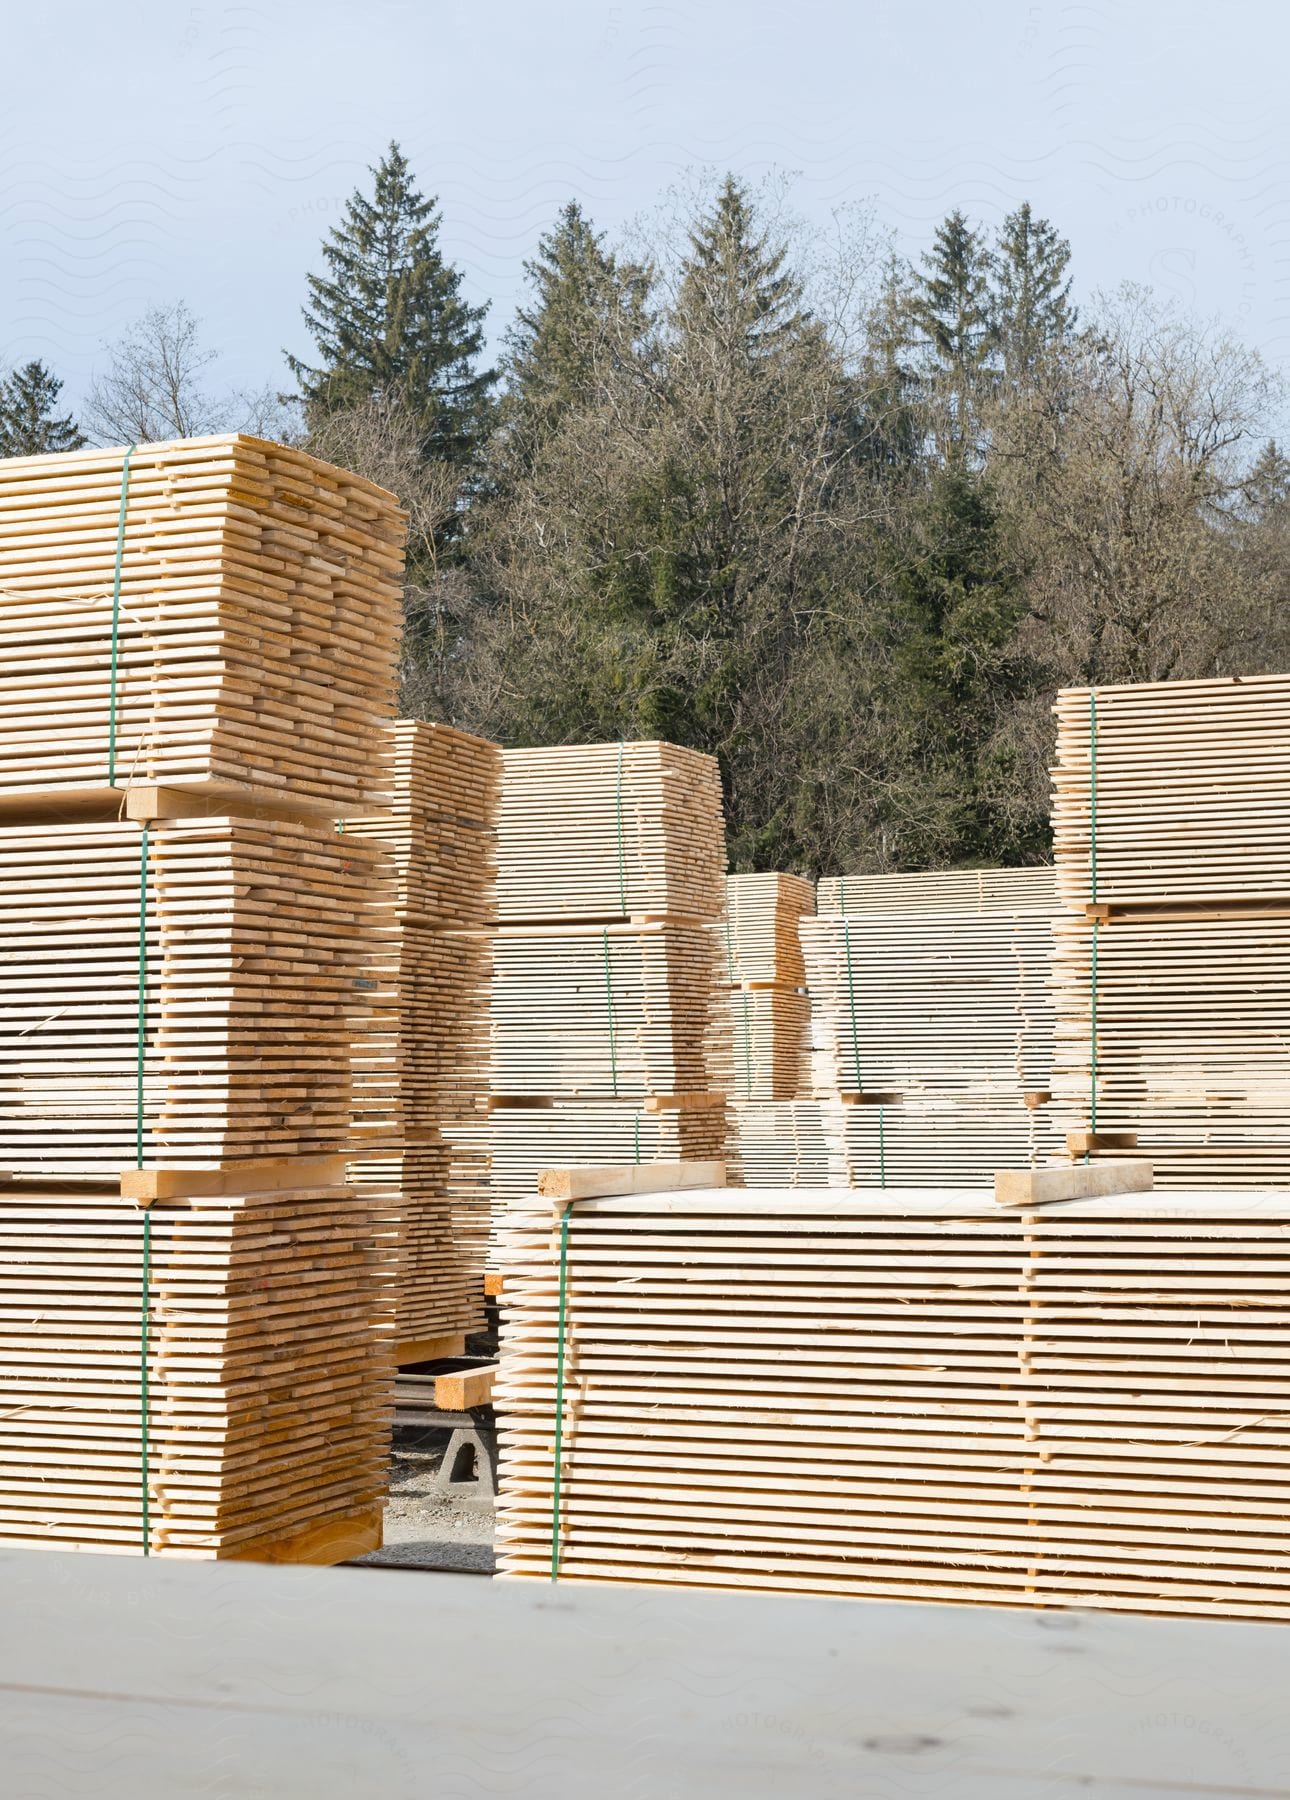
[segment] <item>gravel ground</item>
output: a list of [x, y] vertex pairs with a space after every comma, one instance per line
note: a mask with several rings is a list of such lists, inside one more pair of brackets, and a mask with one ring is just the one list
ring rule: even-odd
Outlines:
[[385, 1513], [384, 1549], [357, 1560], [356, 1566], [412, 1564], [432, 1570], [493, 1572], [494, 1508], [490, 1497], [479, 1498], [467, 1483], [446, 1492], [435, 1485], [449, 1436], [443, 1431], [396, 1430], [392, 1462], [390, 1499]]

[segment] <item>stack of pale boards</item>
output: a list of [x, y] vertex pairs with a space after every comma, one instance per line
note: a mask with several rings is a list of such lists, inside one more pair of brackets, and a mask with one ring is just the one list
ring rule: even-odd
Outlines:
[[810, 1097], [809, 1039], [810, 1009], [800, 931], [801, 922], [815, 911], [814, 884], [788, 873], [730, 875], [726, 880], [726, 916], [714, 929], [719, 944], [732, 1045], [726, 1157], [734, 1178], [750, 1185], [790, 1185], [830, 1180], [828, 1150], [821, 1109]]
[[347, 835], [386, 844], [396, 889], [397, 1041], [393, 1060], [360, 1103], [380, 1118], [391, 1108], [397, 1123], [395, 1142], [383, 1155], [355, 1164], [354, 1179], [397, 1192], [402, 1229], [396, 1328], [398, 1360], [415, 1360], [485, 1326], [483, 1276], [489, 1228], [487, 1151], [489, 941], [496, 913], [495, 821], [500, 788], [501, 750], [489, 741], [440, 724], [400, 720], [393, 728], [393, 800], [387, 814], [353, 824]]
[[[1290, 1619], [1290, 1547], [1285, 1470], [1290, 1447], [1290, 1193], [1125, 1194], [1008, 1211], [988, 1197], [935, 1190], [758, 1192], [720, 1189], [574, 1201], [569, 1212], [557, 1575], [575, 1580]], [[503, 1360], [495, 1394], [500, 1430], [499, 1573], [551, 1579], [560, 1241], [551, 1200], [513, 1207], [504, 1240]]]
[[540, 1169], [555, 1164], [701, 1159], [721, 1152], [730, 1051], [718, 1004], [718, 943], [711, 926], [723, 916], [725, 855], [720, 783], [714, 758], [667, 743], [643, 742], [505, 751], [498, 825], [498, 929], [494, 940], [491, 1003], [491, 1171], [494, 1208], [532, 1189]]
[[1068, 690], [1059, 695], [1053, 831], [1061, 902], [1054, 971], [1058, 1037], [1053, 1089], [1071, 1125], [1114, 1140], [1129, 1132], [1155, 1161], [1160, 1185], [1170, 1187], [1290, 1185], [1290, 1060], [1287, 1056], [1287, 982], [1290, 966], [1290, 675]]
[[[810, 1074], [796, 1098], [731, 1108], [735, 1126], [727, 1153], [733, 1172], [748, 1186], [844, 1185], [989, 1187], [995, 1168], [1035, 1166], [1061, 1151], [1063, 1141], [1051, 1100], [1054, 1012], [1049, 991], [1056, 890], [1051, 868], [836, 878], [820, 882], [817, 917], [803, 906], [796, 921], [809, 997]], [[745, 880], [786, 881], [786, 877], [732, 878], [732, 890]]]
[[[0, 1542], [188, 1555], [337, 1559], [379, 1542], [389, 1407], [394, 1206], [387, 1194], [346, 1184], [357, 1093], [379, 1089], [394, 1023], [392, 911], [381, 849], [338, 833], [335, 821], [384, 804], [400, 612], [402, 515], [384, 491], [298, 453], [246, 438], [213, 438], [122, 450], [0, 462], [0, 933], [6, 945], [0, 1090], [0, 1191]], [[119, 527], [121, 551], [118, 643], [111, 628]], [[365, 1143], [391, 1128], [376, 1107]]]

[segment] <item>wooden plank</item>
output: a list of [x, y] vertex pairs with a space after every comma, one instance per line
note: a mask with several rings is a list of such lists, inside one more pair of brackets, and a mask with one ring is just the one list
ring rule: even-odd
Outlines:
[[538, 1193], [561, 1204], [585, 1198], [599, 1198], [725, 1186], [725, 1168], [722, 1162], [698, 1163], [654, 1164], [542, 1170], [538, 1179]]
[[346, 1156], [316, 1158], [292, 1157], [269, 1159], [248, 1159], [216, 1169], [130, 1169], [120, 1172], [121, 1196], [145, 1205], [161, 1201], [243, 1195], [303, 1187], [344, 1186], [348, 1165]]
[[[545, 1787], [571, 1800], [597, 1800], [620, 1783], [623, 1744], [671, 1704], [680, 1643], [695, 1668], [720, 1671], [721, 1680], [693, 1684], [685, 1705], [636, 1752], [644, 1790], [691, 1800], [776, 1800], [795, 1792], [997, 1800], [1071, 1788], [1098, 1800], [1284, 1800], [1289, 1790], [1278, 1696], [1287, 1682], [1285, 1634], [1255, 1623], [1026, 1611], [987, 1593], [977, 1605], [956, 1604], [949, 1585], [908, 1583], [887, 1601], [840, 1608], [831, 1597], [700, 1592], [701, 1570], [683, 1591], [563, 1580], [554, 1606], [549, 1581], [437, 1576], [429, 1595], [424, 1575], [358, 1568], [307, 1583], [292, 1569], [228, 1567], [217, 1582], [178, 1561], [141, 1568], [120, 1559], [9, 1555], [0, 1566], [9, 1609], [31, 1624], [0, 1647], [0, 1754], [15, 1793], [49, 1791], [52, 1746], [56, 1747], [58, 1792], [73, 1800], [128, 1794], [136, 1800], [193, 1800], [210, 1792], [213, 1759], [230, 1793], [266, 1787], [331, 1800], [384, 1789], [402, 1800], [427, 1767], [542, 1768]], [[553, 1744], [550, 1723], [572, 1694], [595, 1693], [597, 1705]], [[1144, 1708], [1143, 1693], [1170, 1696]]]
[[1144, 1159], [1101, 1160], [1087, 1165], [1044, 1167], [1036, 1169], [997, 1171], [995, 1177], [995, 1199], [998, 1204], [1010, 1207], [1037, 1206], [1059, 1201], [1150, 1191], [1154, 1184], [1152, 1164]]

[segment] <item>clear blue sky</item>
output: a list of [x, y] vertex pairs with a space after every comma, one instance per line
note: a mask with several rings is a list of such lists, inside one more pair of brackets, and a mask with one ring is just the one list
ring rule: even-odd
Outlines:
[[823, 220], [838, 202], [869, 196], [910, 253], [926, 246], [936, 222], [955, 203], [989, 224], [1027, 197], [1072, 239], [1078, 288], [1146, 280], [1202, 311], [1221, 313], [1280, 367], [1290, 366], [1290, 8], [1248, 0], [1097, 0], [1091, 4], [884, 0], [686, 0], [685, 5], [487, 0], [469, 7], [390, 0], [312, 0], [308, 6], [146, 0], [129, 7], [53, 2], [9, 11], [0, 154], [0, 364], [40, 355], [62, 373], [75, 400], [109, 338], [150, 303], [185, 297], [225, 355], [220, 374], [239, 386], [282, 380], [281, 349], [307, 350], [299, 319], [306, 270], [318, 266], [318, 240], [367, 166], [396, 135], [444, 211], [444, 249], [464, 269], [471, 298], [492, 300], [491, 331], [503, 328], [521, 290], [521, 265], [560, 204], [573, 195], [611, 235], [691, 166], [797, 172], [796, 207]]

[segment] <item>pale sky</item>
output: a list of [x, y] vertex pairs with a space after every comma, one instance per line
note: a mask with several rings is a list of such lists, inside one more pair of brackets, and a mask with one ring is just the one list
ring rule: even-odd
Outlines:
[[298, 313], [323, 232], [392, 136], [400, 139], [425, 190], [440, 196], [445, 253], [465, 270], [469, 297], [493, 301], [489, 333], [501, 333], [521, 292], [522, 264], [564, 200], [574, 196], [611, 236], [689, 169], [708, 165], [756, 179], [773, 170], [795, 172], [794, 205], [821, 222], [839, 202], [869, 198], [910, 254], [925, 247], [938, 220], [955, 204], [990, 226], [1026, 197], [1072, 240], [1078, 294], [1133, 278], [1225, 319], [1281, 369], [1290, 368], [1290, 9], [1257, 0], [1096, 0], [1091, 3], [843, 0], [691, 0], [687, 5], [489, 0], [471, 7], [393, 0], [311, 0], [309, 6], [144, 0], [126, 7], [53, 2], [7, 10], [5, 104], [0, 122], [0, 365], [43, 356], [79, 398], [107, 339], [150, 304], [185, 298], [224, 357], [219, 376], [236, 386], [286, 382], [281, 350], [309, 351]]

